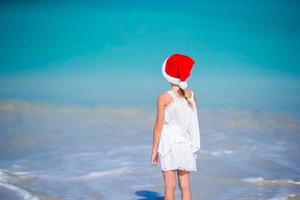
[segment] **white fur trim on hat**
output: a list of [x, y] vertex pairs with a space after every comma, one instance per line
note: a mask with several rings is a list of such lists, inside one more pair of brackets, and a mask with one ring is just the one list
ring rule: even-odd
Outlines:
[[162, 66], [162, 72], [163, 76], [167, 79], [167, 81], [176, 85], [179, 85], [180, 79], [178, 78], [173, 77], [168, 75], [165, 70], [166, 66], [166, 63], [169, 57], [167, 58], [166, 58]]
[[187, 87], [187, 82], [183, 81], [180, 81], [179, 83], [179, 87], [182, 89], [186, 89]]

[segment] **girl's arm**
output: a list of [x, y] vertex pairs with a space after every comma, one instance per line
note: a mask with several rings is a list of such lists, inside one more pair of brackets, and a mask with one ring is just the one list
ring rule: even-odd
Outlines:
[[164, 94], [162, 94], [158, 96], [157, 103], [157, 111], [155, 124], [153, 130], [153, 147], [152, 151], [155, 152], [157, 152], [162, 128], [163, 127], [164, 115], [164, 111], [165, 103]]

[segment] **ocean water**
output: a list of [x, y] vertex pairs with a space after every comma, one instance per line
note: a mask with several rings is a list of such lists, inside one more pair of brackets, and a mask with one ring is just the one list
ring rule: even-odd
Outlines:
[[[198, 152], [196, 173], [191, 173], [191, 186], [194, 200], [294, 200], [300, 198], [300, 68], [299, 43], [300, 27], [299, 2], [290, 0], [242, 1], [229, 0], [207, 1], [129, 1], [124, 2], [116, 1], [42, 1], [0, 1], [0, 199], [9, 200], [144, 200], [163, 199], [164, 184], [160, 167], [151, 167], [152, 131], [155, 120], [157, 96], [170, 88], [161, 73], [161, 65], [166, 57], [173, 53], [187, 54], [196, 61], [189, 79], [189, 86], [197, 97], [202, 149]], [[176, 198], [180, 200], [180, 193], [177, 185]]]
[[[64, 199], [68, 200], [85, 199], [105, 199], [109, 200], [122, 199], [163, 199], [164, 184], [160, 166], [152, 166], [150, 160], [152, 144], [152, 126], [154, 122], [154, 113], [149, 110], [133, 109], [121, 109], [102, 107], [69, 106], [25, 103], [26, 102], [2, 102], [0, 106], [1, 126], [0, 199]], [[248, 199], [286, 199], [300, 193], [300, 160], [299, 156], [300, 128], [300, 118], [287, 113], [274, 112], [270, 113], [257, 110], [244, 110], [232, 108], [210, 109], [198, 107], [202, 149], [198, 152], [197, 165], [197, 172], [190, 172], [192, 192], [194, 199], [216, 199], [220, 200], [233, 199], [239, 200]], [[180, 192], [177, 185], [176, 198], [180, 199]]]

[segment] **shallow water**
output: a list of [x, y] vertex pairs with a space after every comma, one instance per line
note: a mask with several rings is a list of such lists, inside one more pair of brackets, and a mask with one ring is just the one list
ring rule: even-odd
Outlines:
[[[163, 199], [163, 180], [159, 166], [151, 167], [150, 158], [152, 139], [152, 125], [154, 121], [154, 114], [146, 110], [134, 110], [129, 108], [121, 110], [115, 110], [110, 108], [77, 106], [73, 107], [17, 102], [2, 102], [0, 106], [1, 125], [0, 198], [5, 199], [100, 199]], [[255, 110], [240, 110], [232, 108], [214, 109], [205, 109], [199, 108], [199, 120], [201, 131], [201, 139], [202, 149], [198, 153], [197, 172], [191, 172], [191, 186], [194, 199], [217, 199], [221, 200], [232, 199], [240, 200], [245, 199], [276, 199], [280, 200], [300, 193], [300, 174], [299, 141], [300, 119], [287, 113], [264, 112]], [[176, 196], [180, 200], [180, 193], [177, 185]], [[10, 126], [17, 122], [17, 126]]]

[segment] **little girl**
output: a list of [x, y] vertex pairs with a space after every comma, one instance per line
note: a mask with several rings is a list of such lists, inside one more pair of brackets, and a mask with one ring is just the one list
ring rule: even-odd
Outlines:
[[200, 148], [200, 134], [195, 96], [193, 92], [187, 88], [187, 81], [195, 61], [191, 58], [185, 55], [179, 54], [173, 54], [165, 60], [162, 66], [162, 73], [163, 75], [171, 85], [171, 89], [159, 95], [157, 102], [157, 112], [155, 125], [153, 131], [153, 146], [151, 158], [152, 165], [156, 166], [159, 158], [165, 184], [165, 200], [174, 200], [175, 196], [176, 182], [176, 174], [177, 172], [181, 195], [181, 199], [188, 200], [192, 199], [190, 186], [189, 171], [196, 171], [196, 153]]

